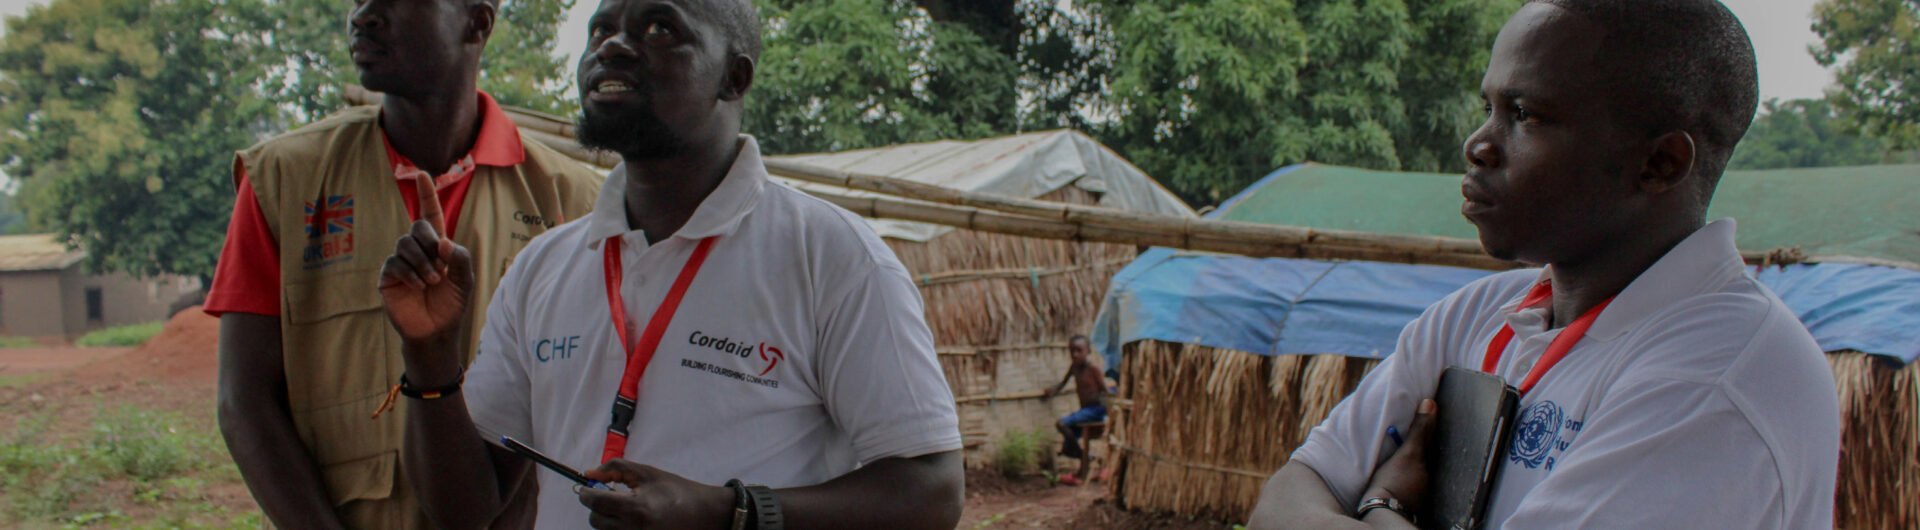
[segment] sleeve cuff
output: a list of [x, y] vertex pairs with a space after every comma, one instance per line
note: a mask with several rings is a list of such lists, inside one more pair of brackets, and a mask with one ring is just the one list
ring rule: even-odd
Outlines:
[[281, 314], [277, 298], [271, 299], [264, 299], [260, 297], [236, 296], [219, 296], [211, 293], [201, 308], [203, 313], [217, 318], [227, 313], [243, 313], [277, 317]]
[[[1349, 510], [1359, 502], [1358, 496], [1364, 492], [1366, 477], [1339, 476], [1343, 467], [1332, 463], [1339, 462], [1341, 457], [1326, 454], [1330, 449], [1310, 439], [1291, 454], [1289, 462], [1299, 463], [1311, 469], [1322, 480], [1324, 485], [1343, 509]], [[1342, 483], [1349, 483], [1359, 485], [1351, 491], [1338, 486]]]
[[962, 441], [955, 418], [936, 418], [925, 421], [901, 424], [898, 429], [859, 444], [856, 453], [862, 465], [886, 458], [911, 458], [942, 452], [962, 449]]

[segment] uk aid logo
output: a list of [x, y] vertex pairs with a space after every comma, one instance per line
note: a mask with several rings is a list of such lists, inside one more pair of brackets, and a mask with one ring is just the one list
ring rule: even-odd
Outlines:
[[315, 201], [304, 201], [305, 234], [308, 241], [302, 252], [303, 269], [318, 269], [347, 259], [354, 249], [354, 195], [327, 195]]

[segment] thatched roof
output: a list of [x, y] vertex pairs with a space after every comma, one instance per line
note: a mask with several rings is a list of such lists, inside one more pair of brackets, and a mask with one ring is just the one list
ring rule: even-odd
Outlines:
[[0, 236], [0, 272], [11, 272], [61, 270], [73, 265], [85, 257], [85, 251], [71, 250], [53, 234], [28, 234], [20, 235]]

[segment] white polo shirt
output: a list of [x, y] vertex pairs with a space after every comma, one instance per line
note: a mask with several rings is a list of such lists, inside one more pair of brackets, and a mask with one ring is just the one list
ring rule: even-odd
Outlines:
[[[641, 231], [629, 230], [624, 208], [625, 172], [615, 168], [605, 183], [592, 214], [537, 237], [518, 257], [502, 280], [489, 311], [477, 359], [466, 375], [463, 394], [477, 428], [491, 440], [507, 434], [579, 470], [597, 467], [627, 356], [610, 319], [601, 245], [608, 237], [622, 237], [623, 295], [635, 341], [701, 238], [717, 237], [641, 380], [625, 458], [715, 486], [734, 478], [779, 488], [819, 484], [881, 458], [919, 456], [961, 448], [954, 402], [937, 359], [918, 290], [894, 254], [859, 218], [830, 204], [769, 181], [755, 141], [743, 135], [740, 153], [723, 181], [676, 234], [650, 247]], [[540, 481], [539, 528], [585, 528], [589, 514], [560, 475], [535, 467]]]
[[[1678, 245], [1619, 294], [1571, 351], [1522, 398], [1517, 428], [1488, 510], [1488, 528], [1773, 529], [1831, 528], [1840, 437], [1839, 408], [1830, 368], [1809, 333], [1782, 302], [1745, 272], [1734, 244], [1735, 222], [1723, 219], [1706, 226]], [[1514, 310], [1530, 287], [1547, 277], [1541, 270], [1500, 273], [1469, 285], [1435, 304], [1403, 330], [1395, 352], [1370, 373], [1292, 455], [1321, 474], [1344, 507], [1356, 505], [1374, 469], [1396, 449], [1384, 432], [1391, 423], [1406, 432], [1419, 400], [1432, 396], [1447, 365], [1478, 369], [1492, 339], [1504, 323], [1516, 330], [1497, 370], [1510, 384], [1518, 385], [1560, 330], [1549, 330], [1548, 308]]]

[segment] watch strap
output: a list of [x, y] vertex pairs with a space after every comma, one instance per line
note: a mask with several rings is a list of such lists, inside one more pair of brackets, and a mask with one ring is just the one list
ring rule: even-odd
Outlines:
[[784, 530], [784, 519], [779, 502], [772, 489], [765, 486], [753, 485], [746, 488], [751, 496], [754, 527], [757, 530]]

